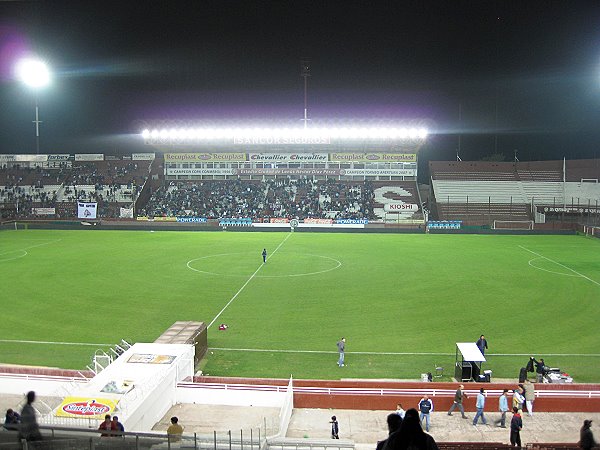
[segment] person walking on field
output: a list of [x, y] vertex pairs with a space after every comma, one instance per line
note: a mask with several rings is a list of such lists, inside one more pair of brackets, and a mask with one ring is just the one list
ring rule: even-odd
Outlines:
[[337, 346], [339, 354], [338, 364], [339, 368], [344, 366], [345, 356], [345, 344], [346, 340], [344, 336], [337, 342]]
[[455, 393], [454, 400], [453, 404], [448, 412], [448, 415], [451, 416], [453, 411], [457, 408], [460, 410], [463, 419], [467, 419], [467, 416], [465, 415], [464, 408], [462, 403], [463, 399], [467, 399], [468, 397], [463, 391], [464, 387], [465, 386], [461, 384], [458, 388]]
[[263, 263], [266, 263], [267, 257], [267, 252], [265, 247], [262, 252]]
[[473, 425], [476, 426], [478, 422], [480, 416], [484, 425], [487, 425], [487, 421], [484, 415], [485, 399], [485, 392], [483, 388], [481, 388], [480, 391], [477, 396], [476, 407], [477, 411], [473, 421]]
[[479, 349], [483, 356], [484, 354], [485, 356], [485, 350], [488, 349], [488, 345], [487, 340], [486, 340], [484, 335], [482, 334], [478, 340], [477, 339], [476, 345]]

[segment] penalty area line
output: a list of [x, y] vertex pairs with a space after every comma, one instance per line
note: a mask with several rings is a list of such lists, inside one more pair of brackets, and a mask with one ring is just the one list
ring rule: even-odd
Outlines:
[[569, 267], [549, 258], [544, 256], [525, 247], [521, 245], [518, 246], [521, 248], [537, 256], [553, 263], [564, 268], [589, 281], [599, 286], [600, 286], [600, 283], [584, 275]]
[[43, 341], [29, 340], [24, 340], [4, 339], [0, 339], [0, 343], [16, 343], [31, 344], [54, 345], [59, 345], [82, 346], [111, 346], [115, 344], [99, 343], [92, 343], [70, 342]]

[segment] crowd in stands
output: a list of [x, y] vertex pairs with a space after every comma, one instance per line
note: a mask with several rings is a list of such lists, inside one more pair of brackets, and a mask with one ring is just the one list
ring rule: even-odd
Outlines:
[[332, 180], [318, 182], [314, 180], [305, 178], [296, 180], [286, 179], [266, 180], [265, 182], [240, 180], [230, 181], [171, 182], [161, 187], [154, 192], [145, 208], [140, 211], [140, 215], [155, 217], [166, 216], [190, 216], [212, 218], [235, 218], [246, 217], [303, 219], [310, 218], [351, 218], [360, 219], [373, 217], [373, 188], [369, 182], [353, 184], [348, 184]]
[[55, 208], [56, 212], [53, 218], [62, 218], [77, 217], [76, 201], [98, 202], [98, 212], [101, 217], [119, 217], [120, 206], [129, 206], [140, 192], [148, 177], [150, 161], [119, 161], [78, 162], [54, 162], [50, 165], [42, 167], [23, 167], [19, 165], [3, 165], [0, 169], [0, 207], [3, 217], [22, 219], [49, 216], [34, 214], [33, 208]]
[[[375, 208], [375, 187], [370, 181], [360, 182], [344, 182], [337, 180], [315, 180], [307, 178], [292, 179], [284, 178], [263, 180], [239, 180], [166, 181], [152, 192], [144, 193], [144, 204], [136, 204], [137, 216], [160, 217], [203, 217], [209, 219], [234, 218], [248, 218], [267, 220], [274, 218], [297, 219], [376, 219]], [[118, 218], [120, 207], [130, 207], [132, 202], [139, 196], [148, 179], [150, 162], [123, 160], [108, 161], [84, 161], [52, 162], [40, 167], [1, 166], [0, 173], [0, 213], [3, 218], [23, 219], [41, 217], [49, 218], [47, 214], [36, 215], [33, 208], [55, 208], [54, 218], [64, 219], [76, 217], [76, 201], [98, 202], [98, 213], [101, 218]]]

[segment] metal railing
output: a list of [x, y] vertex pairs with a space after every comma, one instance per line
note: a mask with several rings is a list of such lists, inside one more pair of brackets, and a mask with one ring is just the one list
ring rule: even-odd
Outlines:
[[265, 435], [259, 428], [247, 430], [220, 432], [215, 431], [211, 434], [185, 433], [181, 435], [168, 435], [164, 433], [150, 433], [114, 432], [103, 430], [101, 436], [99, 431], [81, 428], [39, 426], [43, 436], [41, 441], [31, 441], [19, 440], [18, 431], [0, 431], [0, 450], [26, 449], [78, 449], [104, 449], [108, 450], [117, 449], [161, 449], [182, 448], [204, 450], [265, 450], [267, 446]]

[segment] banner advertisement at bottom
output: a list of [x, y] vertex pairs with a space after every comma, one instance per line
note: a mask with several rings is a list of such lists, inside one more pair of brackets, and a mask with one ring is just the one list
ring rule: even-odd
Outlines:
[[55, 415], [58, 417], [65, 417], [87, 419], [104, 419], [105, 414], [111, 414], [115, 409], [118, 401], [102, 398], [76, 397], [65, 397], [63, 401], [56, 410]]

